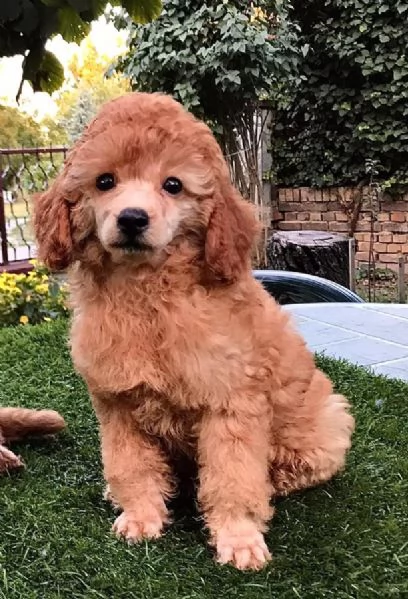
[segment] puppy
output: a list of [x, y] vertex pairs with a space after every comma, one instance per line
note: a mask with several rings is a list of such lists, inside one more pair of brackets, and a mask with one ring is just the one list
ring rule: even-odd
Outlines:
[[85, 380], [99, 421], [104, 471], [110, 495], [122, 509], [113, 526], [115, 533], [131, 542], [160, 537], [169, 518], [166, 502], [174, 491], [173, 456], [186, 455], [195, 460], [199, 470], [198, 497], [219, 563], [231, 563], [240, 569], [261, 568], [271, 557], [262, 535], [273, 512], [271, 498], [326, 481], [343, 467], [354, 424], [346, 399], [333, 393], [331, 381], [315, 367], [314, 359], [286, 315], [251, 274], [251, 252], [259, 229], [251, 206], [233, 189], [225, 160], [211, 131], [171, 98], [158, 94], [132, 93], [106, 104], [68, 155], [65, 166], [49, 190], [36, 197], [35, 224], [39, 256], [52, 270], [69, 269], [73, 315], [71, 346], [75, 367]]

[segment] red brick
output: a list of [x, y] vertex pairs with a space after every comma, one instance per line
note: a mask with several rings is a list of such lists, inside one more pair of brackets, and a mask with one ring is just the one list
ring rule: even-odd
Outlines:
[[355, 256], [357, 261], [363, 261], [367, 262], [369, 259], [369, 253], [367, 252], [356, 252], [356, 254]]
[[330, 190], [328, 189], [323, 189], [322, 192], [322, 201], [326, 203], [330, 201]]
[[299, 202], [308, 201], [309, 197], [309, 188], [304, 187], [300, 187], [299, 190]]
[[293, 191], [293, 201], [296, 202], [300, 202], [301, 197], [300, 194], [300, 188], [293, 188], [292, 193]]
[[322, 213], [323, 212], [327, 212], [328, 209], [326, 204], [322, 202], [307, 202], [305, 206], [305, 204], [302, 205], [305, 207], [310, 211]]
[[343, 222], [348, 222], [349, 219], [347, 215], [343, 212], [338, 211], [335, 213], [335, 217], [336, 221]]
[[283, 219], [283, 214], [279, 211], [275, 209], [273, 210], [272, 211], [271, 220], [274, 222], [279, 221]]
[[388, 222], [382, 224], [382, 230], [385, 231], [389, 231], [393, 232], [408, 233], [408, 226], [406, 222], [404, 223], [391, 222], [386, 223]]
[[306, 188], [301, 199], [301, 201], [303, 201], [309, 203], [316, 203], [315, 192], [316, 190], [313, 188]]
[[391, 216], [390, 220], [393, 222], [402, 223], [406, 221], [406, 213], [402, 212], [391, 212]]
[[407, 242], [408, 238], [408, 235], [406, 234], [402, 234], [394, 233], [392, 236], [392, 242], [395, 243], [403, 243]]
[[279, 202], [279, 209], [283, 212], [287, 211], [292, 212], [313, 211], [317, 212], [326, 211], [326, 207], [323, 203], [319, 203], [302, 201], [303, 202]]
[[[366, 241], [362, 241], [364, 242], [358, 242], [357, 247], [358, 252], [369, 252], [370, 250], [370, 242]], [[386, 246], [384, 246], [384, 251], [386, 250]]]
[[379, 213], [377, 218], [379, 222], [389, 221], [390, 217], [389, 213], [382, 212], [380, 213]]
[[390, 232], [380, 232], [379, 237], [379, 241], [382, 243], [389, 243], [393, 241], [393, 234]]
[[[380, 260], [381, 262], [386, 261], [392, 263], [398, 263], [400, 256], [400, 254], [399, 253], [393, 254], [391, 253], [381, 254]], [[382, 261], [381, 257], [385, 258]]]
[[406, 243], [404, 245], [403, 243], [401, 247], [401, 251], [404, 255], [407, 254], [408, 254], [408, 244]]
[[387, 252], [389, 253], [393, 253], [400, 252], [401, 250], [401, 244], [399, 244], [391, 243], [387, 245]]
[[322, 213], [320, 212], [310, 212], [310, 220], [314, 221], [318, 221], [322, 220]]
[[335, 212], [333, 211], [329, 211], [327, 212], [323, 212], [322, 215], [322, 219], [328, 221], [334, 221], [335, 219]]
[[328, 229], [328, 223], [324, 221], [308, 221], [310, 222], [306, 222], [302, 223], [302, 230], [310, 230], [323, 231], [327, 231]]
[[[370, 241], [370, 237], [371, 237], [369, 233], [364, 233], [358, 232], [354, 234], [356, 241]], [[391, 242], [391, 239], [390, 240]]]
[[[362, 232], [370, 232], [372, 227], [371, 222], [365, 221], [367, 222], [358, 222], [356, 230]], [[374, 221], [373, 226], [373, 231], [377, 233], [381, 231], [381, 227], [380, 223]], [[385, 226], [391, 224], [389, 223], [384, 223], [383, 228], [385, 230]]]
[[325, 204], [327, 210], [334, 211], [338, 211], [342, 210], [342, 206], [341, 206], [340, 202], [331, 200]]
[[408, 202], [406, 201], [396, 201], [390, 200], [392, 201], [385, 201], [381, 202], [381, 210], [383, 211], [392, 212], [397, 211], [406, 212], [408, 209]]
[[333, 201], [337, 201], [337, 202], [341, 199], [342, 199], [344, 192], [344, 188], [342, 187], [332, 187], [334, 188], [330, 188], [330, 200]]
[[332, 222], [330, 222], [329, 225], [329, 230], [331, 231], [338, 232], [342, 232], [347, 233], [348, 231], [348, 223]]
[[292, 231], [301, 230], [302, 228], [302, 223], [301, 223], [297, 221], [283, 221], [279, 223], [279, 229], [285, 231]]
[[306, 221], [310, 220], [310, 213], [308, 212], [299, 212], [301, 213], [297, 213], [296, 217], [298, 221]]
[[373, 249], [377, 252], [387, 252], [387, 244], [383, 243], [379, 242], [381, 243], [374, 243], [373, 245]]
[[301, 211], [305, 209], [305, 206], [301, 203], [295, 202], [291, 202], [281, 201], [283, 202], [279, 202], [279, 206], [278, 207], [281, 212], [296, 212]]

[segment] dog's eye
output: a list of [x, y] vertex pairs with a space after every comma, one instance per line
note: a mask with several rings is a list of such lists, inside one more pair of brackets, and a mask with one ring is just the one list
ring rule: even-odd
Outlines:
[[101, 191], [107, 191], [113, 188], [116, 184], [114, 176], [112, 173], [103, 173], [96, 178], [96, 188]]
[[174, 177], [168, 177], [164, 182], [162, 186], [164, 190], [168, 193], [172, 195], [175, 195], [181, 192], [183, 188], [181, 181], [178, 178]]

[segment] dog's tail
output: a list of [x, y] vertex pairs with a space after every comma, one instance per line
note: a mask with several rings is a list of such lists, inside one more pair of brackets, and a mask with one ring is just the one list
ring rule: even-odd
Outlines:
[[5, 408], [0, 408], [0, 431], [6, 442], [14, 441], [26, 436], [41, 436], [56, 433], [65, 428], [65, 422], [62, 416], [55, 411], [51, 410], [34, 410], [22, 408], [14, 408], [9, 407]]

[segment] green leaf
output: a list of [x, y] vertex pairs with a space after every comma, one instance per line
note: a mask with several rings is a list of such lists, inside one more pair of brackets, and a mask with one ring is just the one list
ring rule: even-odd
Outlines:
[[303, 57], [306, 57], [310, 49], [310, 44], [304, 44], [301, 48], [301, 50]]
[[39, 14], [36, 8], [33, 3], [28, 0], [22, 0], [22, 5], [23, 11], [20, 17], [12, 26], [14, 30], [28, 35], [36, 29], [39, 22]]
[[145, 24], [159, 17], [163, 8], [161, 0], [123, 0], [118, 3], [123, 6], [132, 18], [138, 23]]
[[80, 42], [90, 31], [90, 24], [83, 21], [77, 12], [71, 6], [65, 6], [58, 10], [58, 33], [60, 33], [64, 40], [68, 42]]
[[88, 11], [93, 9], [94, 7], [94, 0], [67, 0], [68, 4], [78, 13], [80, 13]]
[[55, 56], [55, 55], [48, 51], [45, 51], [37, 72], [34, 78], [31, 80], [34, 91], [42, 91], [50, 94], [59, 89], [62, 85], [64, 81], [64, 69], [62, 65]]
[[22, 0], [1, 0], [0, 5], [0, 23], [5, 23], [16, 20], [20, 16], [22, 9]]
[[40, 0], [41, 3], [48, 7], [59, 8], [63, 7], [65, 2], [65, 0]]

